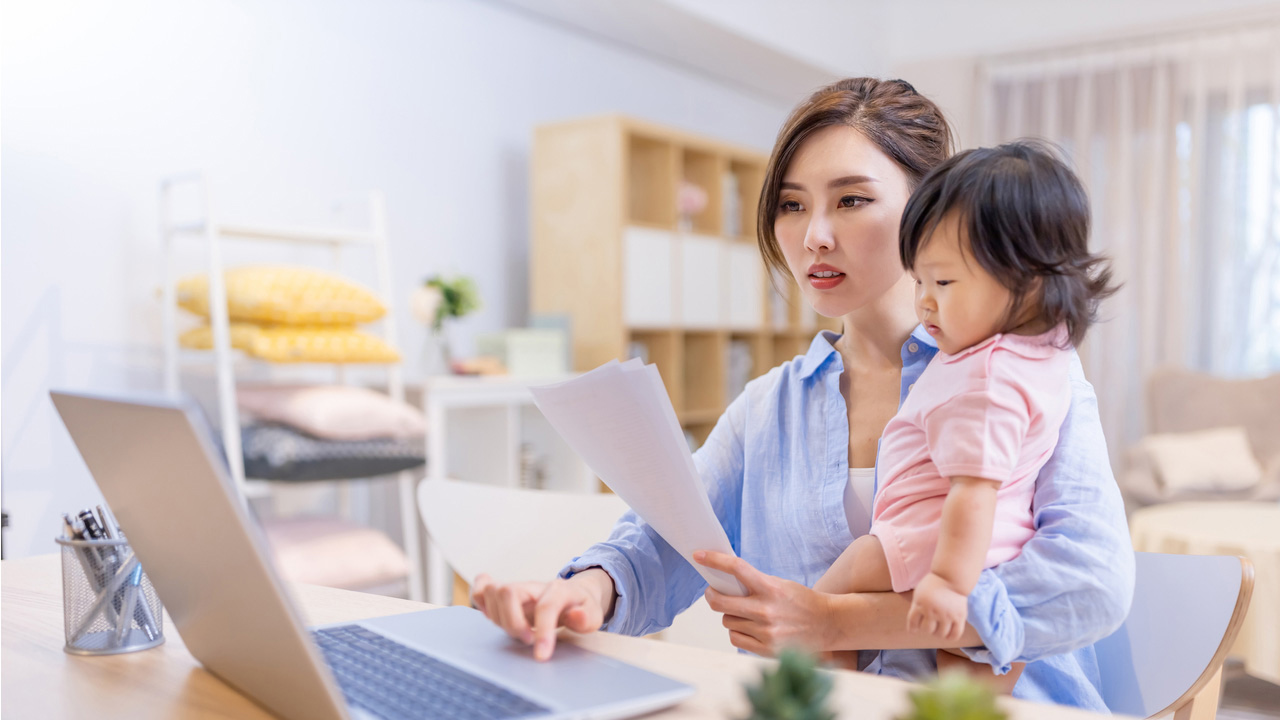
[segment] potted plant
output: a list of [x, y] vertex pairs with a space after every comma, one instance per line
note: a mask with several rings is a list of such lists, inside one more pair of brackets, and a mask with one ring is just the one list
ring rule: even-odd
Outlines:
[[826, 700], [833, 684], [829, 674], [819, 671], [812, 656], [793, 650], [785, 650], [779, 656], [779, 661], [775, 669], [764, 671], [758, 684], [746, 687], [746, 691], [752, 707], [752, 713], [746, 720], [833, 720], [836, 714], [827, 707]]
[[423, 369], [426, 376], [450, 373], [451, 358], [445, 322], [451, 318], [460, 318], [479, 308], [480, 300], [477, 286], [470, 277], [458, 275], [449, 279], [437, 274], [425, 279], [422, 285], [416, 288], [410, 300], [411, 313], [428, 330], [423, 352]]

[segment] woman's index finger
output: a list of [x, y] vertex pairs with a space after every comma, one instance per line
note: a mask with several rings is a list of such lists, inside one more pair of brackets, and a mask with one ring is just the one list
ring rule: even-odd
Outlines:
[[746, 587], [748, 591], [754, 593], [760, 586], [762, 581], [766, 576], [746, 561], [734, 555], [712, 551], [695, 551], [694, 556], [695, 561], [706, 567], [732, 575]]

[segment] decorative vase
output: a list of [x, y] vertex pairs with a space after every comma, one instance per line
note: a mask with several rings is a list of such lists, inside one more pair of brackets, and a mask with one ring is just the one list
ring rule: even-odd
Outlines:
[[424, 377], [438, 376], [451, 374], [451, 354], [447, 335], [443, 328], [428, 328], [422, 352], [422, 368]]

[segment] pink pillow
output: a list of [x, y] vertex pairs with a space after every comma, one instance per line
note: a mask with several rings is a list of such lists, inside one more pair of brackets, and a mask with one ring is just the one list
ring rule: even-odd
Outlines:
[[241, 410], [263, 421], [284, 424], [321, 439], [354, 441], [381, 438], [407, 439], [426, 436], [426, 421], [421, 411], [404, 403], [395, 401], [383, 394], [364, 388], [341, 386], [242, 386], [237, 389], [237, 400]]
[[383, 533], [375, 529], [357, 526], [336, 517], [303, 517], [270, 519], [263, 524], [276, 563], [285, 579], [296, 582], [351, 589], [360, 589], [385, 585], [407, 577], [409, 567], [405, 552]]

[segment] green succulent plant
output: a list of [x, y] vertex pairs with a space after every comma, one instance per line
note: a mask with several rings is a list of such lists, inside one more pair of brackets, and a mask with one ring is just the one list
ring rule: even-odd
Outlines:
[[943, 674], [923, 687], [909, 693], [912, 709], [908, 714], [899, 716], [897, 720], [1007, 720], [1007, 715], [996, 706], [996, 696], [992, 689], [972, 679], [961, 671]]
[[832, 680], [829, 674], [818, 671], [813, 657], [797, 651], [788, 650], [781, 652], [777, 669], [764, 671], [758, 684], [747, 687], [746, 691], [752, 706], [752, 714], [745, 720], [833, 720], [836, 714], [827, 708], [826, 700], [832, 686]]

